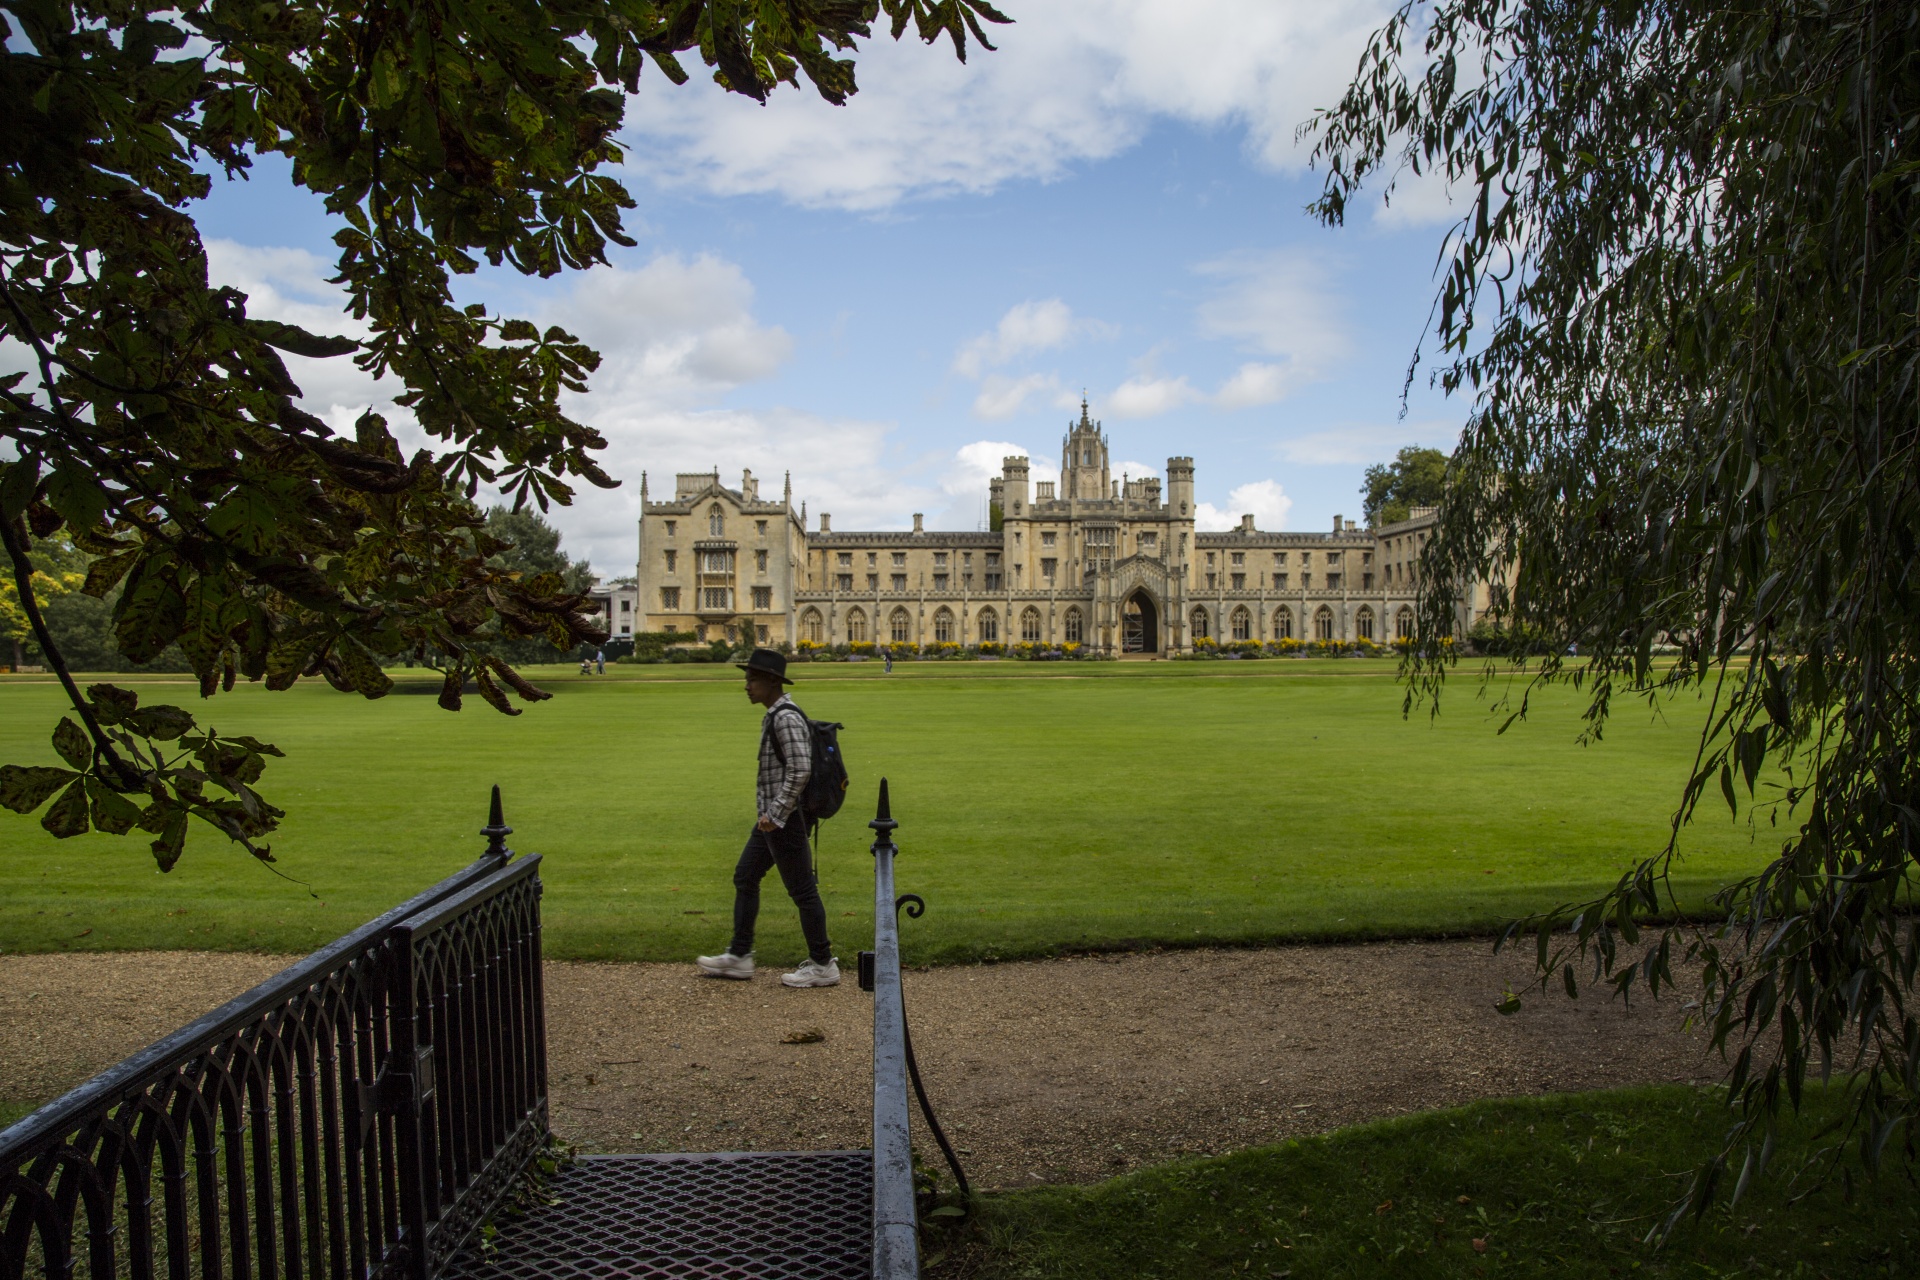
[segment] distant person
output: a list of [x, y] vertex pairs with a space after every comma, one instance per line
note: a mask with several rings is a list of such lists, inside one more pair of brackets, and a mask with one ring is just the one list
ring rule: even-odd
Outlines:
[[893, 663], [893, 656], [890, 649], [884, 653], [884, 674], [891, 674]]
[[596, 669], [596, 674], [604, 675], [605, 663], [604, 654], [603, 650], [596, 650], [594, 657], [594, 661]]
[[797, 908], [810, 959], [781, 979], [788, 987], [805, 988], [837, 985], [840, 975], [827, 933], [826, 914], [812, 867], [805, 818], [799, 805], [813, 766], [811, 732], [806, 715], [784, 693], [786, 658], [775, 650], [755, 649], [747, 662], [734, 664], [746, 673], [746, 693], [751, 703], [767, 707], [759, 743], [756, 794], [757, 817], [736, 867], [733, 936], [726, 953], [695, 958], [698, 969], [707, 976], [745, 980], [754, 977], [753, 942], [760, 901], [760, 884], [769, 869], [778, 866], [784, 885]]
[[584, 676], [591, 674], [592, 666], [592, 659], [583, 656], [580, 662], [579, 673]]

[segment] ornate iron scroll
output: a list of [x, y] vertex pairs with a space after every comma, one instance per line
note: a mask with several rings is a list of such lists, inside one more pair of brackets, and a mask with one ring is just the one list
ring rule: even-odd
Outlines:
[[546, 1133], [546, 1066], [541, 1005], [537, 857], [508, 864], [504, 847], [0, 1132], [0, 1280], [52, 1277], [272, 1280], [424, 1278], [481, 1214]]

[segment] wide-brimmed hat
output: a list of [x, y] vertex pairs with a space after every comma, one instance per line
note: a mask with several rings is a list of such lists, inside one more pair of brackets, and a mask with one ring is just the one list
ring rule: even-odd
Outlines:
[[749, 673], [758, 671], [775, 676], [783, 684], [788, 685], [795, 683], [785, 675], [787, 661], [784, 655], [775, 650], [763, 648], [753, 650], [747, 662], [734, 664], [741, 670]]

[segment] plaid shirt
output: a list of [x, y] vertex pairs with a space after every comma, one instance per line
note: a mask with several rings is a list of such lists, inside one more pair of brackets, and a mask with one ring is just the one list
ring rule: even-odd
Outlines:
[[[756, 793], [758, 814], [784, 826], [798, 805], [812, 770], [811, 731], [806, 716], [784, 693], [769, 709], [763, 719]], [[784, 709], [796, 714], [780, 714]]]

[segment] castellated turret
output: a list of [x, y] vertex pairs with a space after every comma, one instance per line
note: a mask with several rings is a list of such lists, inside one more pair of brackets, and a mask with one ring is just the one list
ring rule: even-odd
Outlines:
[[1192, 457], [1169, 457], [1167, 464], [1167, 501], [1172, 515], [1178, 518], [1191, 518], [1194, 492], [1194, 463]]
[[1030, 462], [1027, 456], [1010, 456], [1003, 458], [1002, 491], [1001, 495], [1002, 509], [1005, 517], [1018, 519], [1027, 517], [1030, 504], [1029, 481]]

